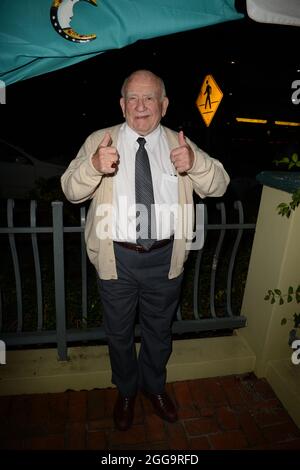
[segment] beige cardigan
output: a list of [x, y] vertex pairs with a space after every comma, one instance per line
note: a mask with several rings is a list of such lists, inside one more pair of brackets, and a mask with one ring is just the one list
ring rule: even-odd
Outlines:
[[[62, 188], [67, 199], [73, 203], [80, 203], [92, 198], [87, 217], [85, 231], [85, 237], [89, 259], [95, 267], [101, 279], [117, 279], [117, 274], [113, 243], [110, 233], [111, 223], [111, 214], [109, 210], [112, 206], [113, 196], [113, 176], [105, 175], [97, 171], [91, 163], [91, 158], [102, 140], [106, 131], [112, 136], [112, 145], [116, 147], [120, 125], [94, 132], [88, 137], [75, 158], [62, 176], [61, 180]], [[182, 233], [191, 233], [193, 226], [193, 215], [188, 211], [183, 210], [185, 204], [193, 204], [193, 189], [200, 197], [213, 196], [219, 197], [223, 195], [229, 182], [229, 177], [220, 162], [210, 157], [187, 138], [188, 143], [193, 149], [195, 156], [193, 167], [184, 175], [178, 175], [179, 204], [182, 210], [183, 217], [178, 217], [178, 226], [176, 230], [170, 267], [168, 275], [170, 279], [179, 276], [183, 270], [183, 266], [188, 254], [185, 237], [176, 238], [176, 233], [181, 235], [183, 224], [186, 230]], [[179, 146], [177, 133], [163, 126], [171, 150]], [[99, 237], [99, 231], [108, 233], [107, 238]]]

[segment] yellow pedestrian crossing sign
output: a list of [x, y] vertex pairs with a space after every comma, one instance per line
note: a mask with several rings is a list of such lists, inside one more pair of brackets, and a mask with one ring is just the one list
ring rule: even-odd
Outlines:
[[207, 127], [209, 126], [212, 120], [223, 97], [223, 94], [212, 75], [207, 75], [204, 79], [201, 88], [200, 92], [196, 101], [196, 104], [203, 119]]

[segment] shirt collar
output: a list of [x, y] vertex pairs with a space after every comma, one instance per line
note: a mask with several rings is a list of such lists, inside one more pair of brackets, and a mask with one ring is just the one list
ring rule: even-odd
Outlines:
[[[156, 146], [162, 131], [161, 125], [159, 124], [151, 133], [147, 135], [142, 137], [144, 137], [146, 141], [146, 145], [151, 152], [155, 147]], [[128, 126], [125, 122], [123, 127], [125, 134], [126, 138], [130, 143], [131, 144], [136, 144], [137, 137], [141, 137], [141, 136]]]

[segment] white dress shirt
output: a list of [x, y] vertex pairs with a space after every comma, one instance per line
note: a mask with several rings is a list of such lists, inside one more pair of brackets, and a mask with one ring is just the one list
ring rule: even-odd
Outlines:
[[[160, 124], [153, 132], [144, 137], [146, 141], [145, 148], [148, 154], [152, 176], [155, 205], [156, 227], [156, 239], [162, 239], [169, 238], [174, 232], [175, 223], [177, 218], [178, 202], [178, 180], [176, 172], [170, 158], [170, 151], [165, 133]], [[118, 169], [113, 181], [113, 221], [112, 232], [114, 241], [124, 241], [136, 243], [136, 221], [135, 198], [135, 157], [138, 147], [137, 138], [141, 137], [124, 122], [120, 130], [117, 145], [117, 147], [120, 159]]]

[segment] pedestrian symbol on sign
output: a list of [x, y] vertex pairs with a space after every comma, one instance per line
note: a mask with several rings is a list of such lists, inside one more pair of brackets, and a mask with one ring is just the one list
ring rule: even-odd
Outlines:
[[209, 108], [211, 108], [211, 101], [210, 97], [212, 89], [210, 85], [209, 86], [209, 82], [210, 81], [206, 80], [206, 86], [207, 84], [206, 89], [204, 95], [208, 95], [206, 97], [205, 106], [205, 110], [207, 106], [207, 104], [209, 104]]
[[209, 126], [214, 116], [221, 101], [223, 96], [222, 92], [218, 86], [212, 75], [207, 75], [204, 80], [199, 94], [197, 99], [196, 104], [203, 119], [207, 127]]

